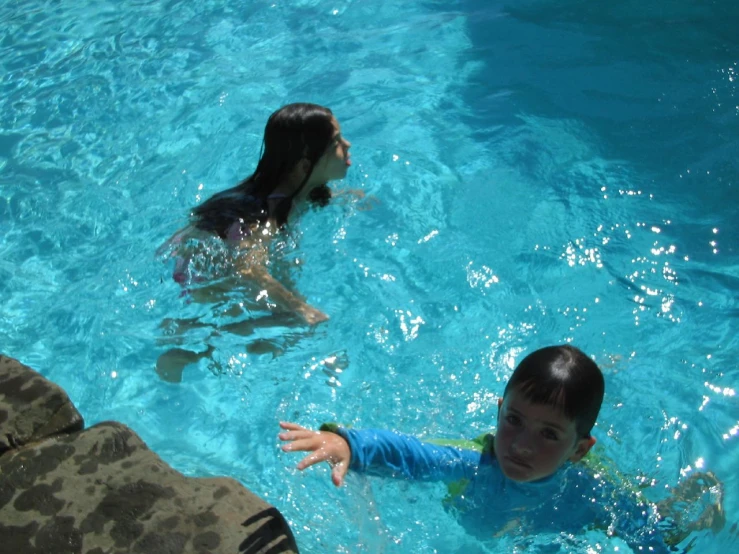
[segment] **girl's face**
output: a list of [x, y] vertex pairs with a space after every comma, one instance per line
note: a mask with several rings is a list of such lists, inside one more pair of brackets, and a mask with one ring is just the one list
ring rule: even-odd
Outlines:
[[316, 164], [311, 174], [310, 180], [314, 185], [324, 184], [331, 180], [341, 179], [345, 177], [348, 169], [351, 164], [349, 150], [351, 143], [342, 136], [340, 125], [336, 119], [332, 117], [332, 121], [334, 128], [334, 133], [330, 144], [322, 156]]
[[552, 406], [531, 403], [515, 389], [510, 391], [499, 404], [498, 426], [494, 441], [495, 455], [504, 475], [510, 479], [519, 482], [529, 482], [547, 477], [555, 472], [567, 461], [575, 462], [580, 460], [592, 446], [594, 438], [578, 438], [575, 421], [568, 418], [558, 409]]

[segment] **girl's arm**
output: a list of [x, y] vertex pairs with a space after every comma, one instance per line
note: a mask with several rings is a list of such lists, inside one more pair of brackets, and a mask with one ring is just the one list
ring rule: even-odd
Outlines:
[[285, 307], [301, 316], [309, 325], [314, 325], [329, 319], [327, 315], [308, 304], [286, 288], [270, 274], [264, 266], [253, 266], [246, 268], [239, 269], [239, 274], [256, 283], [262, 290], [266, 291], [268, 297], [279, 305]]
[[267, 268], [268, 252], [267, 246], [261, 240], [243, 239], [240, 244], [240, 248], [245, 254], [239, 258], [237, 270], [240, 275], [257, 285], [261, 290], [265, 291], [269, 299], [273, 301], [278, 305], [300, 315], [304, 321], [310, 325], [314, 325], [327, 320], [328, 316], [319, 310], [311, 306], [298, 296], [287, 288], [270, 274]]
[[339, 199], [343, 198], [347, 203], [354, 201], [357, 205], [357, 209], [361, 211], [371, 210], [374, 206], [380, 202], [376, 196], [372, 195], [366, 195], [365, 191], [361, 189], [347, 189], [331, 189], [331, 197]]

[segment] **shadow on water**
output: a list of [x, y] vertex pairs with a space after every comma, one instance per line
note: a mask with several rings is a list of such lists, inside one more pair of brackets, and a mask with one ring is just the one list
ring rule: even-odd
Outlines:
[[250, 527], [255, 524], [261, 523], [260, 527], [249, 535], [239, 546], [239, 553], [244, 554], [254, 554], [258, 553], [267, 554], [277, 554], [283, 552], [291, 552], [298, 551], [294, 541], [284, 535], [274, 544], [270, 545], [270, 541], [274, 541], [274, 537], [282, 535], [283, 530], [287, 528], [287, 524], [283, 516], [277, 509], [272, 507], [264, 510], [245, 520], [242, 524], [243, 527]]
[[739, 53], [739, 5], [729, 0], [713, 2], [629, 2], [604, 5], [583, 0], [501, 3], [493, 7], [485, 0], [465, 3], [474, 54], [484, 65], [465, 94], [472, 115], [469, 122], [481, 139], [495, 140], [498, 125], [514, 124], [519, 114], [580, 120], [607, 142], [614, 158], [625, 159], [671, 178], [673, 183], [659, 183], [677, 188], [682, 184], [675, 179], [692, 167], [693, 186], [710, 187], [719, 207], [738, 199], [737, 186], [739, 139], [738, 109]]

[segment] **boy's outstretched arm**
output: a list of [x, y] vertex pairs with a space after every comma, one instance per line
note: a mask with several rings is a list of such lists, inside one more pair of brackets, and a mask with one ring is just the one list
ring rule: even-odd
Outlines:
[[280, 423], [289, 432], [278, 435], [282, 441], [294, 441], [282, 448], [287, 451], [300, 450], [314, 452], [302, 460], [297, 468], [302, 469], [320, 461], [329, 461], [333, 466], [332, 478], [337, 487], [341, 484], [348, 469], [362, 473], [386, 477], [397, 477], [415, 480], [450, 482], [473, 478], [477, 471], [481, 458], [480, 452], [425, 443], [414, 437], [392, 431], [373, 429], [360, 430], [337, 427], [336, 432], [315, 432], [291, 423]]
[[286, 442], [281, 448], [284, 452], [305, 451], [311, 453], [298, 463], [297, 468], [301, 470], [323, 461], [329, 462], [332, 467], [332, 481], [337, 487], [342, 485], [351, 461], [351, 450], [346, 440], [339, 435], [334, 433], [309, 430], [297, 424], [288, 422], [280, 422], [280, 427], [287, 431], [277, 435], [279, 439]]

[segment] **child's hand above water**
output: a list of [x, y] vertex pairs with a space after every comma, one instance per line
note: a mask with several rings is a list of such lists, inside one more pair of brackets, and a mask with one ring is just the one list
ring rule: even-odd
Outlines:
[[347, 442], [339, 435], [329, 432], [312, 431], [294, 423], [286, 422], [280, 422], [280, 427], [287, 431], [277, 435], [279, 439], [288, 443], [281, 447], [284, 452], [302, 451], [311, 452], [297, 464], [297, 469], [302, 470], [319, 462], [326, 461], [332, 466], [332, 481], [337, 487], [342, 485], [345, 476], [348, 470], [351, 458], [351, 451]]

